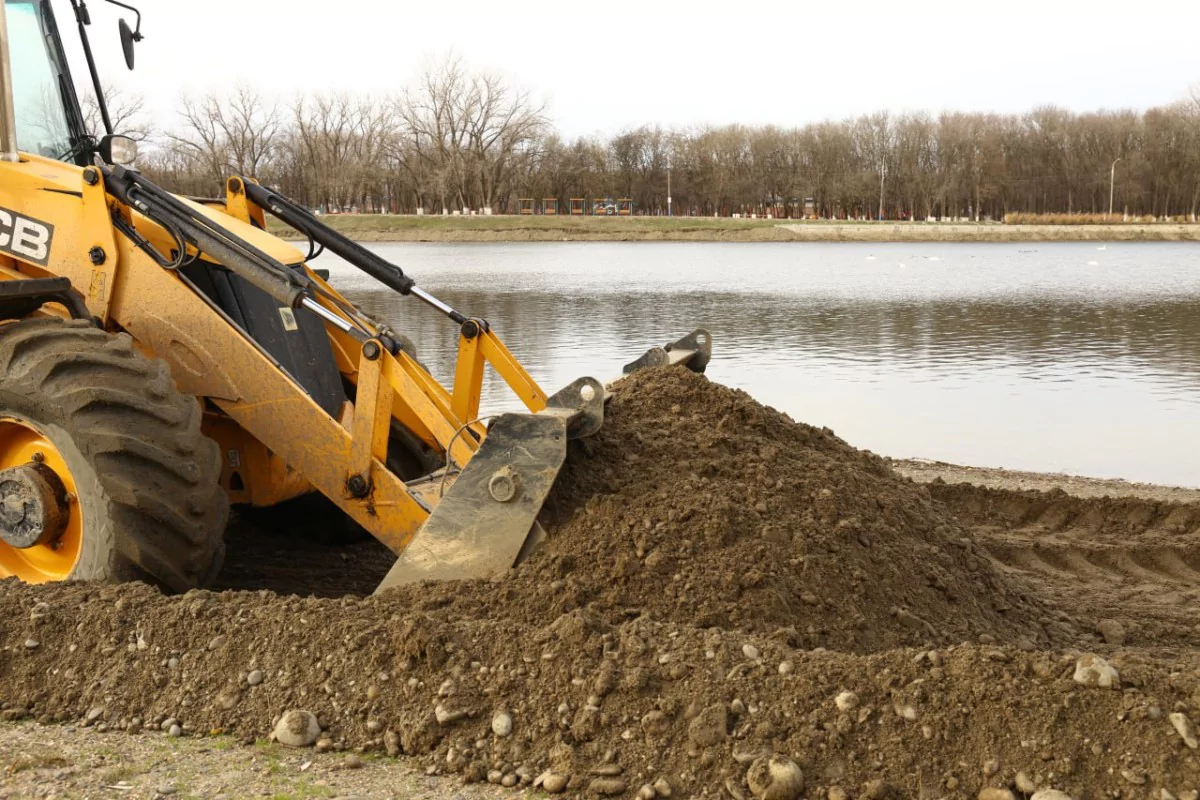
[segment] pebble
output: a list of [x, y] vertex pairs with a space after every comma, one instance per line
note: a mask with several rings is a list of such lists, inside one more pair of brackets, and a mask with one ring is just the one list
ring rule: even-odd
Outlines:
[[780, 675], [790, 675], [794, 670], [794, 664], [790, 661], [782, 661], [778, 666], [778, 671]]
[[888, 789], [886, 782], [883, 778], [876, 778], [864, 784], [862, 796], [868, 800], [875, 800], [878, 798], [883, 798]]
[[334, 745], [333, 741], [328, 738], [321, 738], [316, 741], [315, 746], [316, 752], [321, 753], [329, 752], [333, 749]]
[[264, 679], [264, 676], [261, 670], [255, 669], [250, 672], [247, 677], [247, 683], [251, 686], [256, 686], [262, 683]]
[[843, 691], [835, 697], [835, 704], [839, 711], [846, 712], [856, 709], [859, 703], [859, 698], [854, 692], [848, 691]]
[[512, 773], [509, 773], [504, 775], [501, 781], [501, 785], [507, 788], [514, 787], [518, 782], [518, 778], [516, 774]]
[[638, 789], [637, 796], [638, 800], [655, 800], [657, 794], [653, 787], [649, 784], [644, 784]]
[[804, 787], [804, 776], [799, 766], [789, 758], [781, 755], [773, 755], [768, 757], [760, 757], [751, 764], [746, 777], [748, 786], [755, 797], [765, 800], [799, 800]]
[[1146, 781], [1146, 777], [1142, 774], [1129, 769], [1122, 769], [1120, 773], [1123, 779], [1132, 784], [1137, 785], [1143, 785]]
[[435, 718], [438, 723], [443, 725], [455, 722], [468, 715], [467, 709], [452, 710], [441, 703], [435, 707]]
[[668, 798], [673, 794], [673, 788], [670, 783], [666, 778], [660, 777], [654, 781], [653, 787], [659, 797]]
[[1053, 789], [1043, 789], [1033, 793], [1030, 800], [1072, 800], [1071, 796], [1061, 791]]
[[104, 714], [105, 708], [96, 706], [98, 707], [93, 707], [87, 712], [86, 717], [87, 722], [91, 723], [100, 718]]
[[759, 660], [761, 654], [758, 648], [751, 644], [743, 645], [742, 651], [745, 657], [753, 661]]
[[1101, 688], [1119, 688], [1119, 675], [1117, 670], [1109, 664], [1106, 660], [1095, 654], [1084, 654], [1077, 660], [1073, 680], [1078, 684], [1086, 686], [1097, 686]]
[[1102, 619], [1097, 626], [1097, 630], [1104, 639], [1106, 643], [1112, 646], [1119, 647], [1124, 645], [1126, 637], [1126, 633], [1124, 628], [1118, 621], [1111, 619]]
[[27, 638], [24, 643], [25, 649], [35, 649], [40, 646], [40, 642], [32, 638]]
[[1017, 790], [1025, 794], [1031, 794], [1036, 791], [1037, 787], [1034, 782], [1026, 772], [1021, 771], [1016, 774], [1014, 782]]
[[156, 790], [157, 794], [161, 796], [170, 796], [177, 793], [177, 787], [170, 784], [159, 786]]
[[1200, 745], [1195, 734], [1194, 728], [1189, 718], [1184, 714], [1180, 712], [1176, 712], [1169, 715], [1169, 721], [1189, 749], [1197, 749]]
[[828, 789], [827, 794], [828, 800], [849, 800], [849, 795], [845, 789], [839, 786], [833, 786]]
[[503, 772], [497, 769], [488, 770], [487, 777], [487, 781], [492, 784], [499, 784], [503, 777]]
[[506, 712], [499, 712], [492, 719], [491, 726], [493, 733], [497, 736], [503, 738], [507, 737], [512, 733], [513, 727], [513, 721], [511, 715]]
[[1017, 800], [1014, 794], [1011, 790], [1004, 788], [1000, 788], [991, 787], [980, 790], [977, 796], [977, 800]]
[[549, 794], [558, 794], [563, 792], [566, 788], [569, 781], [568, 776], [555, 773], [547, 773], [542, 778], [541, 787]]
[[602, 796], [611, 796], [623, 794], [626, 789], [626, 784], [624, 780], [620, 778], [610, 777], [603, 777], [592, 780], [589, 784], [588, 789], [589, 793]]
[[167, 732], [168, 737], [177, 738], [182, 735], [182, 728], [177, 724], [170, 726]]
[[313, 745], [320, 735], [321, 731], [317, 718], [311, 711], [293, 709], [283, 714], [274, 730], [277, 741], [284, 745], [292, 747], [305, 747]]
[[348, 769], [358, 769], [364, 767], [365, 763], [359, 755], [354, 753], [350, 753], [344, 758], [343, 766]]

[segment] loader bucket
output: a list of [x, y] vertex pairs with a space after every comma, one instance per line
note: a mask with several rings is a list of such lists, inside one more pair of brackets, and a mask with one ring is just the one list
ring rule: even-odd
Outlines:
[[703, 373], [711, 357], [712, 343], [711, 334], [705, 329], [700, 328], [675, 342], [661, 347], [653, 347], [636, 360], [624, 366], [623, 373], [629, 374], [642, 369], [653, 367], [676, 365], [684, 366], [697, 373]]
[[427, 580], [486, 578], [512, 567], [532, 551], [545, 535], [536, 519], [566, 458], [568, 439], [593, 435], [603, 422], [604, 392], [602, 385], [593, 378], [581, 378], [549, 398], [546, 410], [536, 414], [506, 413], [494, 420], [477, 452], [448, 486], [432, 513], [375, 591]]

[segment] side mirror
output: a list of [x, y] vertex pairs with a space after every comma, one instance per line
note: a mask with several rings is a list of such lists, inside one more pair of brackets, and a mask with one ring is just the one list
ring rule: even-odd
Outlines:
[[132, 166], [136, 160], [138, 153], [137, 142], [129, 137], [118, 135], [106, 135], [100, 141], [97, 147], [98, 154], [104, 163], [112, 165]]
[[125, 61], [129, 70], [134, 70], [135, 57], [134, 46], [136, 41], [140, 40], [141, 35], [133, 31], [123, 18], [119, 20], [119, 29], [121, 44]]

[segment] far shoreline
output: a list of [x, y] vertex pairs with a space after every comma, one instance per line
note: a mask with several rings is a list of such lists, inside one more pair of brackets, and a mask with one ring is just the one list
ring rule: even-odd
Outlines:
[[[424, 242], [465, 243], [537, 242], [863, 242], [1010, 243], [1071, 242], [1200, 242], [1200, 223], [1056, 224], [949, 223], [929, 222], [843, 222], [717, 218], [521, 216], [511, 215], [479, 216], [435, 216], [356, 214], [332, 214], [319, 217], [332, 227], [360, 242]], [[288, 239], [303, 238], [272, 221], [271, 231]]]

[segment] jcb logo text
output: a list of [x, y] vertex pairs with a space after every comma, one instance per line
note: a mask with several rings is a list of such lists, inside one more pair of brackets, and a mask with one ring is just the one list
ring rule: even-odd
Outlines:
[[48, 262], [54, 229], [51, 224], [24, 217], [11, 210], [0, 208], [0, 251], [22, 260], [45, 266]]

